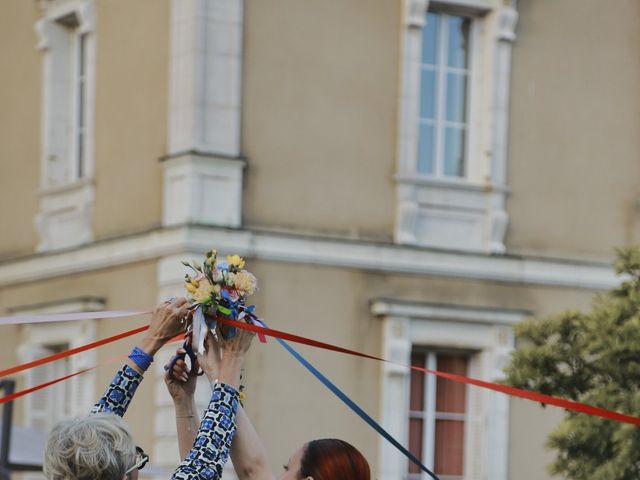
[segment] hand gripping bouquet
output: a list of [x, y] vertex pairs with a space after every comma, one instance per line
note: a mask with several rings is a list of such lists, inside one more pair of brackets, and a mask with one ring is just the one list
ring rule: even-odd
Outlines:
[[[204, 341], [209, 331], [216, 332], [216, 317], [221, 316], [234, 320], [253, 323], [258, 319], [253, 313], [255, 306], [246, 306], [246, 298], [257, 290], [257, 281], [255, 276], [244, 269], [245, 263], [244, 259], [237, 255], [226, 256], [226, 262], [218, 260], [217, 251], [211, 250], [205, 254], [204, 262], [181, 262], [192, 270], [192, 274], [185, 275], [185, 287], [187, 291], [187, 298], [192, 301], [194, 311], [192, 324], [194, 348], [200, 353], [204, 353]], [[235, 336], [236, 331], [232, 328], [225, 332], [227, 338]]]

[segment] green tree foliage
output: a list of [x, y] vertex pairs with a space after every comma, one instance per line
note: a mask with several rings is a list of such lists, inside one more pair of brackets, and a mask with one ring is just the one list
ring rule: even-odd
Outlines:
[[[531, 319], [517, 326], [516, 333], [522, 341], [522, 347], [515, 352], [506, 370], [507, 383], [514, 386], [574, 400], [640, 417], [640, 248], [619, 250], [615, 269], [623, 279], [619, 287], [596, 297], [589, 312], [567, 311], [541, 320]], [[558, 453], [555, 460], [549, 467], [552, 474], [572, 480], [640, 480], [640, 427], [566, 411], [565, 417], [549, 437], [547, 445]]]

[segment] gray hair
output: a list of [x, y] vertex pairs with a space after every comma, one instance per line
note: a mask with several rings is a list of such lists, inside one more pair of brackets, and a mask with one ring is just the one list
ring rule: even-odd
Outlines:
[[50, 433], [45, 446], [43, 471], [47, 480], [120, 480], [128, 469], [134, 465], [136, 456], [135, 444], [126, 424], [119, 416], [109, 413], [100, 413], [84, 417], [66, 420], [57, 424]]

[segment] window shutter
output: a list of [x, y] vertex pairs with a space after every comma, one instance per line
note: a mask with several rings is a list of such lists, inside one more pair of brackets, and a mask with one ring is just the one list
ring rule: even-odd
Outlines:
[[[25, 397], [25, 405], [26, 425], [40, 431], [45, 431], [49, 428], [50, 404], [47, 393], [47, 389], [34, 392]], [[54, 374], [54, 365], [51, 363], [31, 369], [25, 371], [25, 382], [27, 388], [37, 385], [52, 379]], [[28, 362], [54, 353], [53, 349], [37, 345], [30, 349], [25, 357]]]

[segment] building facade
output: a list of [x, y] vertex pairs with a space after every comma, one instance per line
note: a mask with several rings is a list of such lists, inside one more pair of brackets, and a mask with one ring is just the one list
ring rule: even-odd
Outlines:
[[[516, 342], [512, 328], [518, 321], [568, 308], [588, 308], [592, 295], [617, 283], [610, 264], [615, 247], [640, 241], [639, 158], [640, 5], [632, 0], [603, 3], [592, 0], [184, 0], [4, 0], [0, 20], [2, 71], [0, 88], [0, 315], [147, 308], [182, 291], [183, 261], [198, 257], [211, 248], [243, 255], [261, 283], [255, 299], [259, 314], [273, 327], [399, 361], [490, 380], [498, 380]], [[536, 480], [547, 478], [545, 440], [563, 412], [492, 393], [414, 374], [400, 367], [303, 348], [304, 354], [445, 480]], [[252, 346], [246, 370], [247, 410], [268, 447], [274, 470], [306, 439], [342, 437], [363, 450], [379, 480], [424, 479], [398, 452], [359, 420], [272, 342]], [[101, 393], [132, 342], [123, 341], [17, 376], [19, 389], [94, 365], [94, 370], [15, 402], [17, 424], [44, 432], [59, 418], [84, 413]], [[7, 366], [102, 338], [149, 321], [139, 318], [0, 327], [0, 361]], [[157, 478], [179, 462], [171, 403], [162, 381], [162, 366], [172, 351], [164, 348], [126, 417], [139, 443], [151, 454]], [[201, 404], [209, 397], [206, 384], [199, 389]]]

